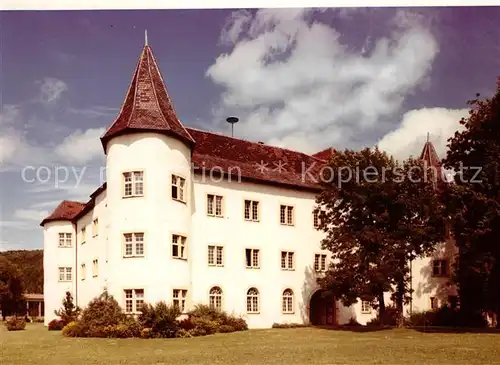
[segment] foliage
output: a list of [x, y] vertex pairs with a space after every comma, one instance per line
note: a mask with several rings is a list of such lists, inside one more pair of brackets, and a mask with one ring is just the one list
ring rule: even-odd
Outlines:
[[80, 314], [81, 309], [73, 303], [73, 297], [71, 293], [67, 290], [65, 297], [62, 302], [63, 306], [61, 309], [53, 311], [58, 316], [62, 320], [64, 324], [69, 324], [69, 323], [77, 320]]
[[217, 332], [222, 333], [229, 333], [234, 332], [236, 331], [234, 327], [229, 325], [222, 325], [218, 327]]
[[194, 317], [192, 321], [193, 321], [194, 326], [194, 330], [205, 333], [206, 335], [210, 335], [216, 333], [220, 325], [217, 321], [213, 320], [208, 317]]
[[181, 313], [178, 307], [171, 305], [167, 305], [165, 302], [161, 301], [154, 305], [148, 304], [144, 304], [141, 310], [141, 313], [139, 317], [139, 322], [143, 328], [151, 328], [153, 337], [171, 338], [176, 337], [176, 334], [180, 327], [176, 319]]
[[[204, 329], [207, 334], [212, 334], [212, 324], [209, 322], [214, 322], [217, 328], [216, 332], [220, 332], [220, 328], [223, 326], [229, 326], [223, 329], [227, 331], [230, 326], [235, 331], [241, 331], [248, 330], [248, 326], [246, 322], [243, 318], [232, 315], [213, 307], [202, 304], [196, 305], [188, 314], [190, 318], [186, 321], [181, 322], [181, 327], [190, 330], [197, 326]], [[203, 321], [198, 320], [203, 318]]]
[[383, 320], [382, 321], [378, 312], [377, 316], [368, 322], [367, 323], [368, 326], [395, 326], [399, 325], [399, 310], [395, 307], [396, 306], [391, 305], [387, 306], [385, 311]]
[[73, 321], [66, 324], [62, 330], [62, 332], [63, 336], [68, 337], [85, 337], [87, 333], [87, 329], [83, 326], [81, 322], [77, 321]]
[[24, 314], [26, 310], [23, 294], [23, 289], [22, 276], [18, 268], [4, 256], [0, 256], [0, 306], [2, 310], [3, 319], [5, 319], [8, 314]]
[[48, 323], [48, 330], [51, 331], [60, 331], [64, 328], [65, 324], [64, 321], [63, 321], [59, 319], [54, 319]]
[[492, 98], [480, 100], [478, 93], [475, 100], [468, 101], [471, 108], [468, 118], [464, 118], [459, 122], [463, 127], [462, 131], [458, 132], [449, 140], [447, 157], [443, 162], [446, 167], [455, 170], [454, 184], [443, 198], [452, 223], [452, 229], [459, 252], [458, 264], [455, 268], [455, 279], [459, 287], [460, 307], [465, 319], [471, 317], [471, 325], [477, 322], [476, 318], [483, 312], [492, 312], [500, 316], [500, 249], [498, 242], [500, 234], [500, 79], [499, 77], [496, 91]]
[[43, 265], [43, 250], [13, 250], [9, 251], [0, 252], [0, 257], [4, 257], [14, 265], [17, 267], [20, 273], [24, 289], [26, 293], [43, 293], [43, 280], [44, 276]]
[[399, 311], [400, 323], [403, 315], [403, 304], [409, 300], [409, 261], [418, 257], [425, 256], [432, 252], [436, 244], [444, 239], [444, 222], [437, 192], [434, 188], [432, 170], [421, 161], [410, 158], [401, 164], [380, 150], [367, 148], [359, 152], [348, 150], [333, 155], [323, 175], [324, 181], [329, 181], [317, 198], [320, 225], [319, 229], [327, 233], [321, 246], [331, 252], [333, 260], [325, 277], [319, 281], [323, 288], [329, 290], [347, 306], [354, 304], [360, 298], [369, 302], [379, 310], [379, 317], [383, 319], [385, 309], [384, 292], [393, 291]]
[[26, 322], [24, 317], [20, 317], [14, 316], [5, 321], [5, 325], [8, 331], [15, 331], [24, 330], [26, 326]]
[[92, 331], [99, 333], [99, 328], [107, 326], [117, 325], [125, 320], [125, 315], [117, 301], [105, 290], [101, 295], [91, 300], [84, 310], [82, 311], [81, 318], [81, 322]]
[[188, 338], [192, 337], [191, 333], [189, 331], [182, 328], [180, 328], [177, 333], [176, 336], [178, 338]]

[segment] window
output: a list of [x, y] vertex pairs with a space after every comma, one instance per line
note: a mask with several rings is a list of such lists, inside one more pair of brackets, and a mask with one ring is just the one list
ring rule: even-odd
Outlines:
[[316, 210], [316, 208], [313, 212], [313, 224], [314, 228], [318, 229], [319, 228], [322, 221], [321, 220], [321, 215], [325, 214], [325, 210], [321, 209], [322, 210]]
[[222, 207], [223, 201], [223, 197], [221, 196], [209, 194], [207, 196], [207, 215], [212, 216], [218, 217], [222, 217], [223, 215]]
[[293, 270], [294, 268], [294, 252], [290, 252], [282, 251], [281, 254], [281, 269], [284, 270]]
[[430, 297], [430, 306], [432, 310], [434, 310], [438, 309], [438, 302], [437, 298], [433, 297]]
[[81, 264], [81, 280], [85, 280], [86, 274], [86, 266], [85, 264]]
[[438, 260], [433, 260], [433, 269], [432, 267], [433, 276], [438, 277], [444, 277], [448, 276], [448, 269], [449, 265], [448, 260], [445, 260], [442, 259]]
[[208, 265], [211, 266], [223, 266], [223, 246], [208, 245]]
[[124, 235], [124, 257], [144, 256], [144, 233], [128, 233]]
[[126, 289], [125, 291], [124, 289], [125, 297], [125, 312], [128, 313], [136, 313], [140, 312], [144, 303], [144, 290], [142, 289]]
[[185, 179], [181, 177], [174, 175], [172, 175], [172, 199], [184, 202], [186, 201], [185, 190]]
[[291, 289], [287, 289], [283, 291], [282, 300], [282, 312], [290, 314], [294, 313], [293, 304], [294, 295], [292, 290]]
[[259, 293], [257, 289], [255, 288], [250, 288], [247, 292], [247, 312], [250, 313], [258, 313], [259, 311]]
[[260, 258], [260, 250], [258, 249], [246, 249], [246, 267], [249, 268], [259, 268], [260, 266], [260, 262], [259, 264]]
[[209, 303], [210, 307], [220, 310], [222, 309], [222, 292], [221, 288], [216, 286], [211, 288], [209, 294]]
[[245, 206], [244, 211], [244, 216], [245, 220], [252, 221], [258, 221], [259, 219], [258, 215], [259, 211], [259, 202], [257, 201], [245, 200], [244, 202]]
[[361, 301], [361, 312], [366, 314], [367, 313], [371, 313], [371, 305], [369, 301], [363, 301], [365, 300]]
[[179, 289], [174, 289], [173, 292], [173, 305], [178, 308], [179, 308], [183, 314], [186, 308], [186, 302], [187, 290]]
[[322, 272], [326, 271], [326, 254], [315, 254], [314, 270], [317, 272]]
[[72, 247], [72, 233], [59, 233], [59, 247]]
[[98, 220], [97, 218], [93, 220], [92, 227], [92, 233], [93, 237], [99, 236], [98, 235]]
[[144, 192], [144, 173], [141, 171], [133, 171], [131, 172], [127, 172], [123, 173], [123, 183], [124, 185], [123, 196], [126, 197], [143, 196]]
[[98, 275], [98, 259], [94, 259], [93, 262], [92, 271], [93, 273], [93, 277], [97, 277]]
[[81, 229], [81, 244], [84, 244], [86, 241], [86, 227], [85, 227]]
[[70, 267], [59, 267], [59, 281], [64, 282], [68, 282], [72, 281], [72, 268]]
[[281, 205], [280, 208], [280, 223], [283, 225], [293, 225], [294, 223], [294, 216], [293, 211], [294, 213], [294, 208], [293, 206], [289, 206]]
[[186, 249], [185, 251], [186, 245], [186, 237], [174, 234], [173, 236], [172, 234], [172, 254], [173, 258], [186, 259]]

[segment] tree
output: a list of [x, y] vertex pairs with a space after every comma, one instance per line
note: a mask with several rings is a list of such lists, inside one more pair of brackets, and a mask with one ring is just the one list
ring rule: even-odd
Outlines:
[[500, 245], [497, 240], [500, 235], [500, 79], [499, 77], [496, 92], [492, 98], [480, 100], [478, 93], [475, 99], [468, 102], [471, 107], [468, 117], [459, 122], [465, 128], [449, 139], [447, 156], [443, 162], [445, 167], [455, 170], [454, 184], [445, 197], [444, 201], [452, 223], [452, 229], [458, 248], [458, 264], [455, 269], [460, 299], [460, 309], [467, 319], [477, 318], [484, 311], [500, 314]]
[[359, 152], [348, 150], [334, 154], [323, 172], [324, 188], [316, 200], [320, 217], [320, 229], [326, 233], [326, 238], [322, 242], [323, 249], [331, 251], [333, 260], [324, 278], [318, 281], [324, 288], [330, 290], [347, 306], [354, 304], [359, 298], [371, 302], [379, 311], [379, 318], [383, 324], [385, 314], [384, 292], [393, 292], [393, 298], [397, 306], [401, 326], [403, 315], [403, 305], [409, 298], [409, 261], [429, 254], [444, 237], [444, 223], [441, 212], [442, 206], [437, 198], [439, 193], [434, 189], [432, 171], [419, 160], [410, 159], [401, 164], [377, 148], [371, 149], [367, 148]]
[[13, 265], [17, 266], [22, 276], [23, 285], [26, 293], [43, 293], [43, 250], [13, 250], [9, 251], [0, 252], [0, 256], [2, 256], [9, 260]]
[[77, 320], [80, 314], [81, 310], [79, 307], [74, 305], [72, 294], [68, 291], [67, 291], [64, 298], [62, 302], [63, 308], [54, 311], [55, 315], [61, 318], [65, 325], [73, 321]]
[[19, 314], [25, 311], [25, 304], [23, 296], [23, 284], [21, 275], [17, 267], [4, 257], [0, 256], [0, 306], [2, 310], [3, 321], [7, 315], [12, 313]]

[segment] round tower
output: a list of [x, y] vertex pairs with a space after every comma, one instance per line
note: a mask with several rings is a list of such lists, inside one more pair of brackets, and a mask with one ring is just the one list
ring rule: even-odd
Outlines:
[[[191, 156], [194, 140], [178, 120], [157, 64], [150, 47], [146, 45], [141, 54], [123, 105], [118, 116], [101, 139], [106, 155], [108, 258], [108, 291], [122, 302], [130, 296], [152, 303], [162, 300], [170, 303], [175, 292], [182, 297], [190, 290], [189, 249], [190, 227], [193, 202], [191, 167]], [[135, 308], [124, 308], [128, 311], [136, 312]]]

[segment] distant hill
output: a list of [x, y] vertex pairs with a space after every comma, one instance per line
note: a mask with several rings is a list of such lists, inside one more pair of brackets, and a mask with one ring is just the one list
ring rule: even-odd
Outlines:
[[0, 252], [0, 256], [4, 256], [11, 262], [19, 268], [23, 276], [23, 282], [26, 293], [43, 293], [43, 250], [17, 250], [13, 251], [8, 251]]

